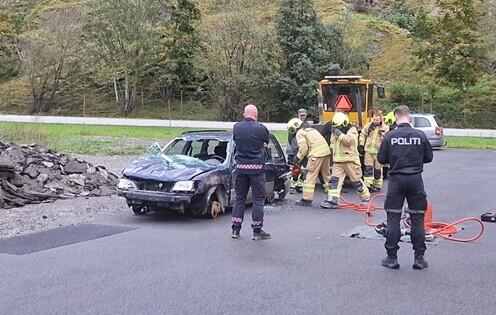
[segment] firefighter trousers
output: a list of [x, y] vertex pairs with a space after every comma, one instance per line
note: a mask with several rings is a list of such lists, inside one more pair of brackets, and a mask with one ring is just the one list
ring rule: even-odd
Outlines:
[[399, 175], [401, 174], [392, 175], [389, 179], [388, 188], [384, 208], [387, 213], [386, 239], [385, 246], [388, 255], [395, 257], [399, 248], [398, 244], [401, 238], [400, 223], [404, 201], [406, 199], [408, 203], [408, 208], [404, 211], [409, 214], [411, 221], [411, 229], [410, 236], [414, 251], [416, 256], [423, 255], [426, 249], [425, 239], [424, 215], [427, 208], [427, 200], [422, 178], [420, 174]]
[[303, 184], [303, 192], [302, 199], [312, 201], [314, 200], [315, 185], [320, 173], [323, 178], [324, 182], [324, 188], [326, 191], [328, 182], [329, 184], [330, 176], [330, 155], [323, 157], [309, 157], [306, 168], [307, 174], [305, 180]]
[[332, 169], [332, 173], [329, 186], [329, 191], [328, 196], [330, 200], [334, 200], [336, 204], [339, 199], [344, 180], [348, 176], [362, 201], [367, 201], [370, 197], [370, 193], [368, 189], [361, 178], [362, 177], [361, 166], [356, 164], [352, 162], [334, 162]]
[[371, 154], [366, 152], [364, 156], [364, 182], [367, 187], [374, 187], [381, 190], [383, 181], [382, 166], [377, 159], [377, 154]]
[[249, 174], [237, 171], [236, 170], [235, 179], [235, 200], [232, 215], [232, 229], [240, 231], [243, 222], [247, 196], [250, 188], [251, 188], [253, 201], [252, 214], [252, 224], [251, 226], [254, 231], [260, 230], [263, 226], [265, 195], [265, 174], [264, 172], [257, 174]]

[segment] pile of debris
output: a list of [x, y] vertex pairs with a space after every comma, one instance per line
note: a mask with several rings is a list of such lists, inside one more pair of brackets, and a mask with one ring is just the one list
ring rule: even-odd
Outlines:
[[115, 193], [118, 177], [101, 166], [96, 166], [65, 154], [61, 154], [37, 145], [21, 146], [13, 144], [5, 144], [0, 141], [0, 208], [12, 208], [34, 203], [49, 202], [59, 199], [67, 199], [76, 197], [107, 196]]

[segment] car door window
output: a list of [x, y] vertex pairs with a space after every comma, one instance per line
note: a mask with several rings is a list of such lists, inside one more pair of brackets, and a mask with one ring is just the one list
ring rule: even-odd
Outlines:
[[271, 136], [270, 139], [268, 147], [270, 149], [269, 151], [271, 155], [271, 160], [275, 162], [280, 162], [284, 161], [285, 158], [281, 147], [275, 138], [276, 137]]
[[432, 127], [431, 126], [431, 124], [428, 119], [421, 117], [415, 117], [414, 123], [415, 127], [420, 128]]

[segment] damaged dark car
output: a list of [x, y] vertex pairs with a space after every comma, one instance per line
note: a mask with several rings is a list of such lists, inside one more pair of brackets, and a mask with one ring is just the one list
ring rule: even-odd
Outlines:
[[[171, 210], [182, 214], [187, 213], [197, 216], [204, 216], [215, 218], [232, 207], [234, 200], [234, 178], [235, 162], [234, 157], [236, 150], [231, 131], [195, 131], [182, 133], [162, 149], [156, 144], [150, 148], [145, 156], [135, 161], [125, 169], [118, 185], [118, 194], [126, 199], [129, 206], [135, 214], [140, 215], [152, 211]], [[284, 199], [289, 190], [288, 172], [289, 168], [281, 146], [271, 133], [269, 144], [266, 149], [266, 201], [271, 202], [277, 199]], [[252, 201], [249, 194], [247, 202]]]

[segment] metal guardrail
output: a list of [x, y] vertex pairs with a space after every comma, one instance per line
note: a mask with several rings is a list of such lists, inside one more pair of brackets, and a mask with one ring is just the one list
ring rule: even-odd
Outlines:
[[[38, 116], [16, 115], [0, 115], [0, 121], [9, 122], [23, 122], [57, 124], [74, 124], [97, 125], [132, 126], [174, 127], [197, 128], [231, 129], [236, 122], [203, 121], [177, 120], [147, 119], [117, 118], [81, 117], [53, 116]], [[496, 137], [496, 130], [492, 129], [460, 129], [444, 128], [444, 135], [449, 136], [487, 137]], [[286, 130], [286, 124], [282, 123], [263, 123], [269, 130], [276, 131], [281, 131]]]

